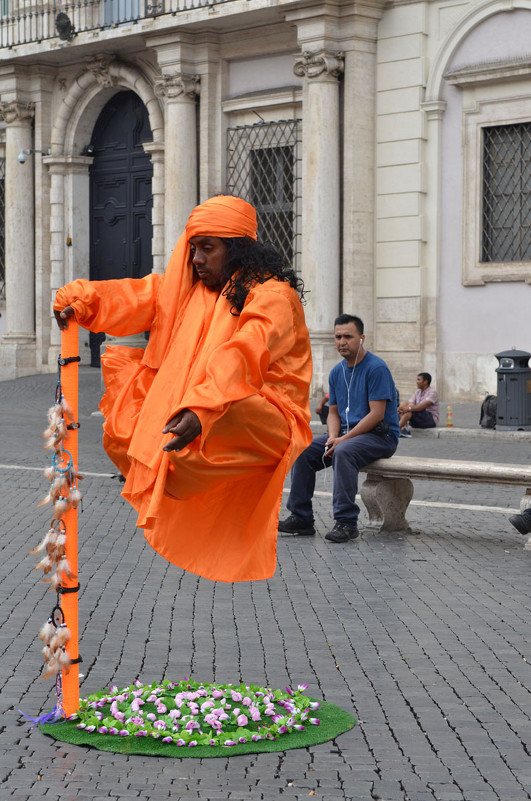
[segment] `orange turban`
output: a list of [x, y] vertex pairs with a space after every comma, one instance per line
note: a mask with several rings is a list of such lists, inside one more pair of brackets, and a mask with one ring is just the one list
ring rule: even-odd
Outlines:
[[246, 236], [257, 240], [257, 219], [254, 207], [242, 199], [237, 197], [220, 195], [211, 198], [193, 209], [185, 229], [187, 241], [193, 236], [202, 235], [214, 236], [222, 238], [227, 237], [241, 237]]
[[179, 239], [169, 260], [157, 301], [157, 313], [143, 361], [148, 367], [159, 369], [172, 337], [180, 326], [185, 307], [185, 301], [194, 283], [194, 273], [190, 255], [189, 238], [199, 235], [221, 237], [248, 237], [257, 240], [257, 219], [254, 207], [241, 198], [223, 195], [217, 195], [195, 207], [191, 213], [184, 232]]

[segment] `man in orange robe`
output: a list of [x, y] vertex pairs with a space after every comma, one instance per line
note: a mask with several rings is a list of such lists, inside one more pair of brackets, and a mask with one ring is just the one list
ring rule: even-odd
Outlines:
[[88, 330], [122, 336], [151, 331], [147, 349], [109, 346], [101, 361], [106, 390], [100, 406], [105, 418], [103, 442], [106, 451], [126, 479], [122, 493], [138, 513], [138, 524], [151, 546], [165, 558], [184, 569], [213, 580], [238, 581], [270, 578], [275, 571], [277, 527], [284, 479], [295, 459], [312, 441], [308, 401], [311, 372], [310, 343], [294, 272], [283, 268], [277, 252], [256, 242], [257, 221], [254, 208], [239, 198], [217, 195], [194, 209], [172, 255], [164, 275], [152, 274], [142, 278], [90, 282], [81, 278], [58, 290], [53, 310], [62, 329], [71, 317]]

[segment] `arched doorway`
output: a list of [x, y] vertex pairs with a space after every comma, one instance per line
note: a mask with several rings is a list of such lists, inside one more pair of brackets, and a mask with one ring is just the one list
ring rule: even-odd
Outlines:
[[[153, 141], [146, 106], [133, 91], [121, 91], [113, 96], [100, 113], [92, 134], [93, 162], [89, 170], [90, 186], [90, 280], [143, 277], [152, 271], [152, 162], [142, 146], [142, 142]], [[90, 334], [91, 364], [99, 367], [99, 347], [104, 338], [103, 334]]]

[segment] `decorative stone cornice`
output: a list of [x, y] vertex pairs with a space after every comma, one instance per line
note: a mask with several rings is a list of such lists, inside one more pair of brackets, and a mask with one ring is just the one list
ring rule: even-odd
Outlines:
[[294, 68], [294, 73], [299, 77], [306, 77], [310, 79], [323, 78], [337, 78], [344, 72], [344, 53], [341, 51], [333, 51], [322, 50], [315, 52], [304, 51], [301, 55], [296, 57], [296, 62]]
[[196, 74], [178, 73], [172, 75], [166, 74], [155, 77], [154, 91], [157, 96], [168, 99], [172, 99], [183, 96], [195, 101], [200, 92], [200, 76]]
[[110, 66], [115, 60], [114, 58], [106, 55], [98, 55], [87, 60], [87, 70], [93, 74], [98, 84], [103, 87], [111, 87], [117, 85], [117, 77], [110, 74]]
[[0, 119], [8, 125], [15, 122], [19, 122], [32, 119], [34, 115], [35, 103], [33, 102], [28, 102], [24, 103], [14, 100], [12, 101], [8, 101], [0, 102]]

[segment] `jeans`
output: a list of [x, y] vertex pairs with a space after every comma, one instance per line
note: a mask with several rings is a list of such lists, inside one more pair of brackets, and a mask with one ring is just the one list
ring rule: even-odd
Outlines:
[[396, 450], [397, 442], [393, 434], [380, 435], [372, 433], [367, 433], [349, 439], [338, 444], [331, 458], [324, 456], [324, 450], [328, 435], [322, 435], [315, 438], [313, 442], [298, 458], [294, 464], [291, 473], [291, 488], [287, 506], [291, 513], [309, 523], [313, 522], [312, 499], [315, 487], [316, 472], [332, 465], [334, 473], [333, 488], [333, 515], [335, 520], [343, 524], [356, 525], [360, 509], [355, 500], [358, 487], [358, 474], [360, 469], [376, 459], [391, 457]]

